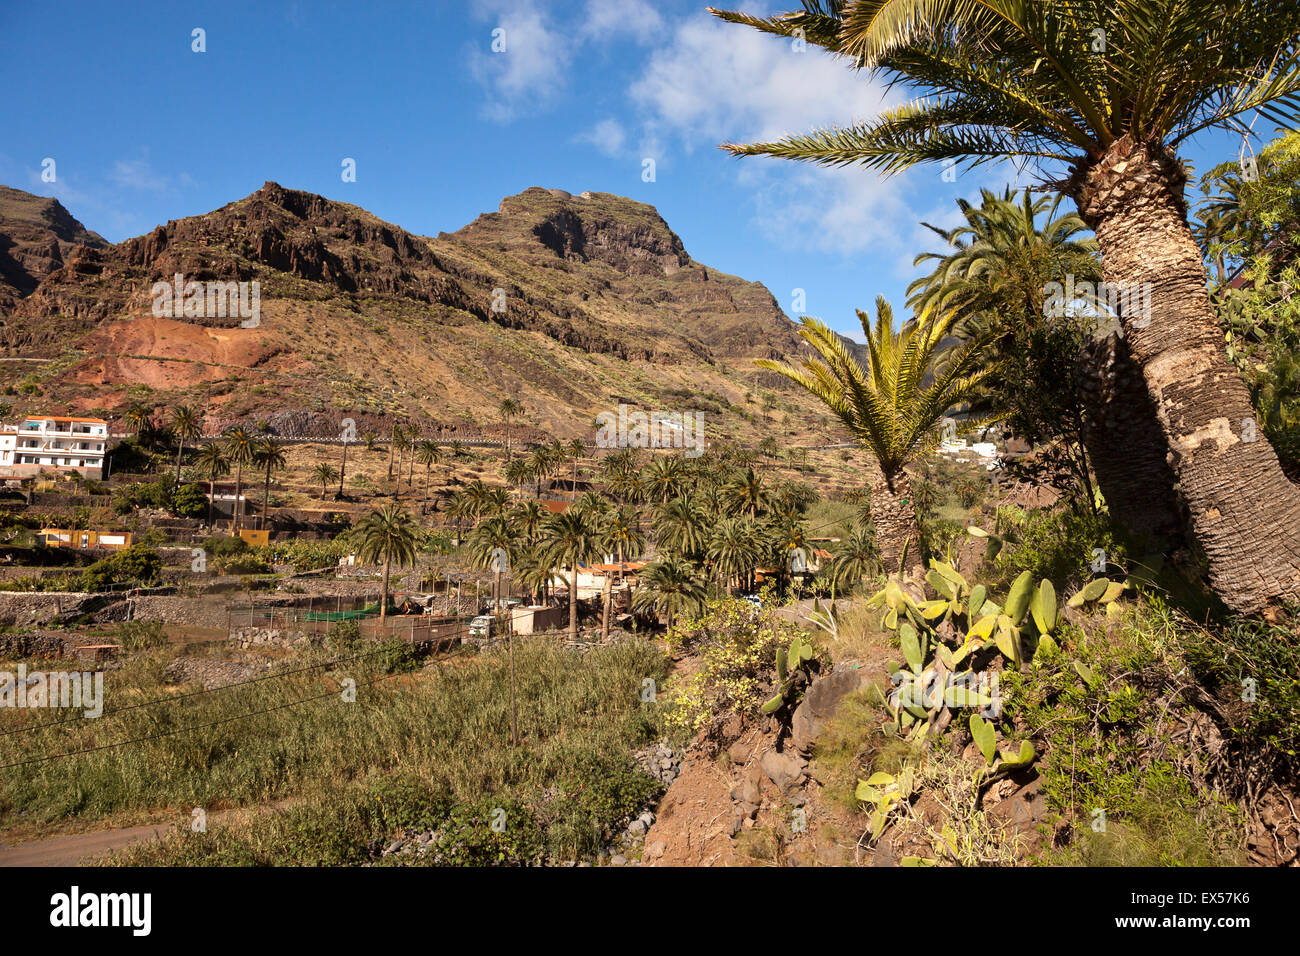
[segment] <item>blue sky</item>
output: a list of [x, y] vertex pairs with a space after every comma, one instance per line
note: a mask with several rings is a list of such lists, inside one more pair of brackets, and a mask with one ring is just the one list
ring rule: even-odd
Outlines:
[[[248, 194], [269, 180], [354, 203], [417, 234], [452, 231], [530, 185], [620, 193], [655, 205], [699, 262], [766, 284], [791, 316], [797, 289], [805, 290], [806, 310], [845, 332], [861, 334], [852, 311], [883, 293], [900, 307], [915, 253], [935, 247], [919, 221], [953, 225], [956, 198], [1007, 183], [1010, 170], [990, 168], [944, 181], [939, 168], [920, 168], [889, 180], [863, 170], [831, 170], [767, 159], [735, 160], [715, 148], [720, 141], [760, 138], [868, 117], [899, 98], [817, 51], [796, 52], [788, 42], [714, 20], [701, 0], [476, 0], [464, 2], [261, 2], [44, 3], [0, 6], [0, 83], [6, 92], [6, 136], [0, 143], [0, 183], [59, 198], [75, 216], [113, 242], [146, 232], [162, 221], [205, 212]], [[1236, 155], [1240, 142], [1212, 133], [1185, 151], [1199, 170]], [[736, 5], [763, 13], [796, 4], [761, 2]], [[356, 160], [356, 182], [341, 181], [343, 159]], [[42, 161], [53, 158], [56, 182], [42, 182]], [[206, 52], [192, 51], [194, 29], [203, 29]], [[504, 29], [504, 52], [492, 52], [493, 30]], [[654, 161], [654, 182], [643, 181], [646, 159]]]

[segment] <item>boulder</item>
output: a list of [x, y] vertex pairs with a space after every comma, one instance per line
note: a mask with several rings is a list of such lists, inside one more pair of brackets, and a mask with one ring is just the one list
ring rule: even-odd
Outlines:
[[836, 670], [814, 681], [810, 686], [793, 714], [791, 729], [791, 739], [795, 747], [805, 754], [811, 752], [812, 746], [826, 723], [834, 714], [842, 697], [864, 688], [869, 682], [866, 668], [846, 668]]
[[795, 753], [781, 753], [771, 750], [763, 754], [760, 763], [762, 770], [782, 794], [788, 796], [796, 790], [805, 777], [806, 762]]

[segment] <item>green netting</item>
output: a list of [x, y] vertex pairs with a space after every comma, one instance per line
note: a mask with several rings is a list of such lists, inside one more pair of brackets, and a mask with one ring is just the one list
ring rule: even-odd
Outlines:
[[[379, 616], [379, 603], [358, 609], [338, 612], [310, 612], [303, 615], [303, 620], [315, 622], [333, 622]], [[397, 606], [390, 601], [388, 605], [388, 614], [396, 614]]]

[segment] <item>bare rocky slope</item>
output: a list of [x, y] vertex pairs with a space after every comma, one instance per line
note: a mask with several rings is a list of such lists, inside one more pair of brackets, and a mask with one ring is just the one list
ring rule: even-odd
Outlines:
[[14, 307], [18, 300], [30, 294], [44, 278], [64, 265], [66, 256], [77, 247], [103, 248], [109, 245], [102, 237], [85, 229], [56, 199], [38, 196], [0, 185], [0, 312], [6, 312]]
[[[697, 263], [653, 207], [614, 195], [529, 188], [457, 231], [430, 238], [413, 235], [355, 206], [267, 182], [259, 191], [207, 214], [173, 221], [113, 246], [86, 230], [55, 201], [5, 189], [0, 214], [13, 207], [25, 213], [0, 217], [0, 248], [9, 249], [8, 300], [0, 300], [0, 344], [8, 356], [49, 361], [2, 363], [14, 414], [33, 408], [114, 416], [130, 401], [202, 403], [211, 428], [236, 420], [266, 419], [283, 431], [328, 430], [341, 416], [378, 429], [395, 415], [461, 431], [496, 422], [495, 407], [507, 396], [523, 400], [526, 421], [553, 435], [590, 436], [593, 416], [625, 399], [648, 409], [700, 409], [712, 417], [713, 438], [753, 439], [761, 432], [791, 439], [824, 437], [824, 416], [772, 375], [755, 370], [754, 359], [796, 355], [800, 347], [795, 328], [766, 288]], [[179, 273], [187, 280], [259, 282], [262, 308], [258, 328], [241, 328], [239, 318], [153, 316], [151, 286]], [[42, 203], [48, 235], [43, 241], [30, 212]]]

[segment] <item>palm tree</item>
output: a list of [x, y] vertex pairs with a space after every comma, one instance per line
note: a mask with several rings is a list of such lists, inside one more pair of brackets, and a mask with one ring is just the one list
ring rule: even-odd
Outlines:
[[644, 474], [644, 482], [649, 500], [659, 503], [664, 503], [679, 495], [683, 489], [687, 478], [687, 469], [683, 458], [671, 455], [659, 455], [654, 458], [647, 467]]
[[605, 522], [605, 535], [619, 565], [639, 557], [645, 547], [646, 539], [639, 525], [638, 517], [633, 509], [624, 506], [613, 509], [609, 512]]
[[412, 493], [414, 490], [414, 470], [416, 463], [416, 457], [419, 444], [422, 440], [418, 428], [413, 426], [407, 434], [409, 449], [408, 480], [408, 488]]
[[660, 550], [680, 556], [687, 557], [700, 554], [703, 550], [708, 538], [710, 523], [708, 518], [696, 505], [693, 499], [686, 496], [678, 496], [657, 508], [654, 521], [654, 532], [656, 544]]
[[[399, 446], [404, 440], [405, 431], [403, 426], [397, 422], [393, 422], [390, 426], [390, 445], [387, 475], [388, 479], [392, 481], [393, 475], [394, 462]], [[400, 477], [400, 462], [398, 468]]]
[[505, 488], [485, 488], [481, 500], [481, 513], [490, 516], [501, 516], [505, 514], [511, 503], [510, 494]]
[[644, 476], [641, 470], [634, 465], [624, 465], [607, 472], [606, 486], [610, 494], [621, 503], [629, 504], [642, 502], [646, 500], [647, 488]]
[[546, 446], [540, 446], [532, 449], [527, 458], [528, 465], [530, 473], [537, 483], [537, 497], [540, 498], [542, 483], [549, 480], [555, 472], [554, 456]]
[[457, 544], [461, 542], [461, 534], [465, 525], [471, 523], [477, 518], [478, 512], [477, 504], [471, 495], [467, 493], [465, 489], [460, 489], [453, 493], [446, 512], [455, 524]]
[[550, 514], [535, 500], [517, 502], [510, 512], [508, 517], [517, 534], [529, 545], [536, 543], [541, 531]]
[[512, 580], [517, 582], [532, 594], [537, 604], [544, 601], [552, 574], [552, 565], [539, 546], [533, 545], [520, 548], [511, 566]]
[[576, 499], [570, 506], [568, 510], [573, 511], [597, 522], [613, 508], [608, 500], [598, 493], [593, 491], [588, 491]]
[[730, 482], [726, 489], [726, 498], [737, 510], [742, 511], [754, 518], [767, 503], [768, 494], [762, 478], [752, 467], [747, 467]]
[[[634, 510], [626, 505], [609, 509], [604, 519], [604, 535], [607, 546], [612, 550], [618, 567], [617, 580], [621, 583], [623, 579], [623, 565], [625, 561], [634, 559], [640, 555], [645, 546], [645, 536], [640, 528], [638, 516]], [[608, 637], [608, 626], [612, 601], [612, 579], [605, 590], [602, 620], [602, 638]]]
[[322, 485], [322, 498], [326, 495], [329, 484], [338, 479], [338, 472], [333, 466], [328, 463], [323, 462], [315, 466], [310, 475], [314, 481], [319, 481]]
[[410, 514], [392, 504], [388, 504], [367, 514], [356, 524], [351, 533], [358, 559], [365, 564], [383, 563], [383, 568], [380, 619], [381, 623], [386, 621], [391, 566], [395, 564], [400, 567], [414, 565], [416, 558], [417, 528]]
[[[1009, 188], [1000, 196], [983, 189], [979, 206], [959, 199], [964, 224], [948, 231], [929, 226], [949, 248], [916, 256], [915, 264], [933, 263], [933, 272], [909, 285], [909, 305], [918, 310], [931, 305], [957, 310], [966, 329], [991, 335], [990, 358], [1003, 363], [997, 387], [975, 405], [990, 403], [1017, 435], [1036, 445], [1056, 441], [1079, 490], [1072, 502], [1095, 511], [1094, 472], [1112, 516], [1157, 551], [1176, 543], [1183, 533], [1182, 518], [1176, 505], [1165, 443], [1147, 389], [1123, 342], [1116, 334], [1095, 340], [1100, 319], [1111, 319], [1094, 288], [1103, 278], [1095, 240], [1077, 238], [1087, 227], [1076, 213], [1057, 215], [1060, 198], [1031, 200], [1028, 189], [1019, 200]], [[1048, 297], [1053, 286], [1064, 300], [1067, 285], [1076, 302], [1065, 310]]]
[[256, 445], [253, 456], [254, 463], [265, 469], [264, 492], [264, 501], [261, 518], [260, 527], [265, 528], [269, 520], [269, 485], [272, 471], [286, 467], [285, 445], [272, 438], [263, 438]]
[[651, 610], [657, 615], [666, 615], [666, 626], [670, 631], [675, 616], [698, 613], [703, 609], [706, 598], [706, 593], [703, 585], [696, 576], [693, 566], [686, 560], [675, 557], [669, 557], [647, 565], [641, 575], [638, 587], [632, 598], [633, 606], [639, 610]]
[[242, 522], [241, 500], [242, 496], [242, 473], [244, 465], [253, 461], [257, 440], [244, 426], [235, 426], [227, 431], [224, 436], [225, 449], [236, 470], [236, 484], [233, 516], [232, 521], [232, 533], [237, 533]]
[[198, 439], [202, 433], [202, 416], [192, 405], [178, 405], [171, 410], [170, 421], [171, 429], [178, 442], [175, 482], [178, 487], [180, 483], [182, 459], [186, 442]]
[[579, 461], [586, 453], [586, 444], [580, 439], [575, 438], [565, 446], [568, 456], [572, 458], [573, 472], [572, 470], [571, 499], [576, 498]]
[[199, 471], [209, 482], [209, 503], [207, 523], [210, 529], [213, 522], [213, 508], [215, 497], [215, 479], [230, 473], [230, 461], [219, 443], [213, 441], [202, 445], [197, 456], [197, 463]]
[[798, 36], [887, 79], [919, 88], [924, 97], [884, 112], [874, 121], [789, 137], [777, 142], [723, 147], [739, 155], [769, 155], [830, 165], [860, 164], [892, 174], [923, 162], [981, 163], [1016, 157], [1062, 171], [1053, 185], [1071, 198], [1098, 239], [1106, 281], [1118, 290], [1150, 292], [1149, 308], [1119, 310], [1124, 336], [1149, 389], [1216, 593], [1234, 610], [1251, 612], [1300, 596], [1300, 491], [1286, 479], [1272, 445], [1254, 435], [1255, 416], [1246, 385], [1227, 359], [1208, 294], [1205, 265], [1188, 224], [1184, 190], [1188, 168], [1176, 152], [1188, 138], [1212, 127], [1250, 134], [1242, 118], [1256, 111], [1292, 129], [1300, 122], [1300, 59], [1296, 55], [1300, 5], [1263, 0], [1242, 0], [1228, 8], [1216, 0], [1121, 0], [1092, 9], [1069, 0], [861, 0], [839, 3], [805, 0], [802, 11], [774, 17], [716, 12], [720, 17], [784, 37]]
[[866, 528], [854, 527], [848, 536], [836, 544], [832, 551], [832, 558], [827, 570], [833, 588], [846, 583], [851, 586], [859, 584], [865, 577], [876, 573], [880, 569], [879, 553], [874, 539]]
[[[941, 238], [947, 248], [942, 251], [917, 254], [913, 266], [934, 263], [931, 273], [914, 281], [908, 288], [908, 306], [918, 311], [930, 306], [958, 312], [963, 321], [987, 324], [1002, 319], [1005, 324], [1011, 324], [1002, 313], [1010, 312], [1016, 321], [1041, 321], [1048, 310], [1049, 284], [1071, 274], [1078, 283], [1099, 281], [1102, 277], [1095, 239], [1078, 237], [1088, 229], [1076, 213], [1056, 214], [1062, 198], [1041, 197], [1034, 201], [1028, 188], [1019, 196], [1008, 186], [1001, 195], [983, 188], [978, 206], [965, 199], [956, 200], [964, 222], [948, 231], [926, 223], [921, 224]], [[1088, 305], [1096, 304], [1096, 296], [1085, 297]]]
[[520, 402], [512, 398], [506, 398], [499, 404], [498, 411], [505, 423], [506, 444], [507, 456], [508, 461], [512, 460], [512, 453], [510, 425], [513, 419], [522, 414], [524, 409]]
[[803, 360], [801, 368], [763, 359], [758, 365], [786, 376], [821, 400], [877, 459], [880, 473], [872, 478], [871, 510], [883, 563], [891, 570], [915, 569], [923, 567], [919, 549], [919, 529], [905, 465], [938, 443], [935, 427], [949, 409], [970, 397], [992, 372], [982, 361], [983, 340], [975, 340], [947, 350], [940, 350], [956, 320], [956, 313], [929, 313], [906, 320], [895, 332], [892, 308], [885, 299], [879, 297], [874, 325], [862, 310], [857, 312], [867, 342], [868, 368], [864, 368], [842, 338], [817, 319], [804, 317], [798, 334], [811, 345], [817, 357]]
[[416, 458], [426, 469], [426, 480], [424, 494], [424, 499], [426, 506], [429, 498], [429, 489], [431, 478], [431, 471], [433, 466], [441, 461], [441, 454], [436, 444], [430, 440], [421, 440], [416, 450]]
[[124, 415], [124, 419], [128, 426], [135, 430], [137, 442], [139, 442], [144, 438], [145, 432], [151, 428], [153, 421], [152, 417], [153, 411], [149, 406], [139, 402], [134, 402], [128, 408]]
[[544, 531], [542, 541], [544, 552], [555, 564], [568, 564], [571, 569], [569, 596], [570, 640], [577, 641], [577, 573], [579, 564], [588, 563], [600, 557], [604, 549], [603, 536], [581, 515], [571, 510], [555, 516]]
[[347, 430], [344, 431], [341, 437], [342, 454], [340, 467], [338, 471], [338, 489], [335, 496], [336, 499], [341, 500], [344, 495], [344, 481], [345, 481], [348, 446], [350, 443]]
[[523, 458], [509, 461], [503, 469], [503, 476], [512, 486], [516, 487], [520, 498], [523, 494], [522, 486], [531, 474], [531, 469], [527, 460]]
[[502, 576], [510, 567], [514, 559], [517, 545], [515, 532], [506, 516], [498, 514], [484, 519], [473, 529], [468, 539], [471, 555], [478, 566], [492, 570], [494, 574], [494, 612], [500, 608], [502, 596], [501, 590]]
[[747, 516], [727, 517], [716, 525], [710, 538], [705, 555], [717, 574], [720, 585], [726, 587], [734, 580], [738, 586], [744, 587], [749, 584], [762, 553], [757, 526], [753, 519]]

